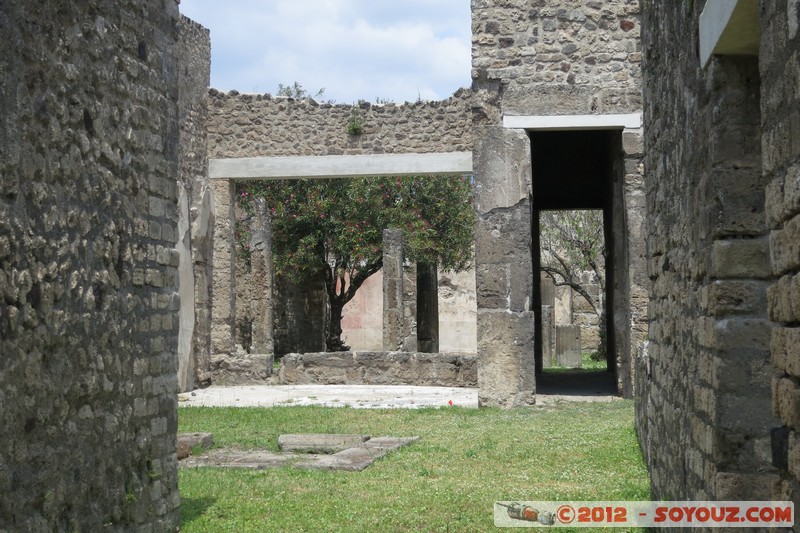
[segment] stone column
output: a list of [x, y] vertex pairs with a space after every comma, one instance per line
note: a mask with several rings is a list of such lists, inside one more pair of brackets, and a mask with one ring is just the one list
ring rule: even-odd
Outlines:
[[437, 353], [439, 349], [439, 327], [438, 304], [438, 278], [436, 265], [417, 263], [417, 351], [428, 353]]
[[542, 365], [544, 369], [553, 365], [553, 348], [554, 332], [553, 311], [553, 307], [548, 305], [542, 305], [541, 309], [542, 317]]
[[397, 351], [403, 349], [403, 317], [404, 313], [403, 292], [403, 255], [402, 230], [396, 229], [384, 229], [383, 235], [383, 351]]
[[530, 142], [524, 131], [513, 130], [494, 125], [475, 125], [473, 129], [474, 142], [473, 161], [476, 183], [476, 222], [475, 235], [478, 347], [479, 362], [478, 377], [480, 404], [513, 407], [533, 404], [535, 399], [534, 314], [532, 307], [533, 272], [530, 192], [531, 188], [531, 169]]
[[554, 337], [555, 333], [554, 326], [554, 311], [556, 287], [551, 277], [543, 273], [540, 277], [541, 302], [542, 366], [545, 368], [552, 366], [553, 362]]
[[179, 194], [178, 205], [177, 247], [178, 253], [178, 291], [180, 298], [178, 344], [178, 384], [180, 392], [193, 390], [195, 382], [195, 360], [193, 352], [193, 342], [195, 319], [194, 282], [191, 242], [189, 203], [188, 193], [182, 182], [178, 181], [177, 186]]
[[271, 218], [264, 199], [259, 197], [256, 201], [256, 213], [251, 225], [251, 270], [254, 283], [251, 299], [251, 307], [253, 314], [251, 354], [267, 354], [271, 360], [274, 355], [273, 318], [272, 308], [273, 292], [273, 272], [272, 249]]
[[556, 358], [558, 365], [570, 368], [581, 368], [581, 343], [580, 326], [573, 325], [567, 326], [558, 326], [555, 328], [556, 336]]
[[229, 356], [234, 353], [235, 291], [235, 279], [234, 256], [235, 251], [234, 230], [235, 223], [234, 212], [234, 186], [232, 180], [212, 180], [212, 191], [214, 198], [214, 214], [213, 274], [211, 299], [212, 303], [211, 348], [212, 357]]
[[409, 352], [414, 352], [418, 351], [418, 333], [417, 314], [418, 314], [417, 299], [418, 294], [417, 287], [417, 281], [418, 271], [416, 262], [403, 265], [403, 316], [402, 351]]

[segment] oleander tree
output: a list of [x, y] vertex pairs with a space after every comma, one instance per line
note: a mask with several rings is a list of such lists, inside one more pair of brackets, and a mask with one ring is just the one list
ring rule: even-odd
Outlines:
[[328, 298], [329, 320], [326, 330], [326, 347], [328, 351], [340, 351], [350, 349], [343, 343], [341, 323], [343, 309], [369, 277], [381, 269], [383, 256], [382, 245], [383, 229], [398, 228], [404, 232], [404, 251], [408, 260], [421, 263], [434, 264], [445, 270], [459, 271], [469, 267], [472, 259], [474, 216], [472, 204], [472, 181], [470, 176], [408, 176], [404, 177], [264, 181], [239, 183], [237, 193], [241, 207], [252, 213], [255, 198], [264, 198], [272, 218], [274, 268], [276, 274], [297, 281], [320, 275], [324, 278]]

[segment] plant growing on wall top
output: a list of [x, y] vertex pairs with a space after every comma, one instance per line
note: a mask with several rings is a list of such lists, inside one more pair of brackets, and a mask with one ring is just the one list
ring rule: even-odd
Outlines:
[[252, 212], [255, 198], [264, 197], [272, 215], [273, 253], [276, 274], [298, 281], [322, 274], [327, 290], [330, 320], [326, 333], [327, 351], [348, 350], [341, 338], [341, 320], [344, 305], [351, 300], [367, 278], [382, 268], [382, 234], [385, 227], [401, 228], [404, 232], [406, 257], [412, 261], [436, 264], [446, 270], [464, 270], [471, 263], [474, 221], [471, 176], [411, 176], [406, 177], [317, 180], [298, 180], [240, 183], [237, 197], [245, 210]]
[[360, 135], [363, 131], [364, 119], [360, 112], [358, 108], [354, 106], [351, 110], [350, 116], [347, 125], [347, 132], [352, 135]]

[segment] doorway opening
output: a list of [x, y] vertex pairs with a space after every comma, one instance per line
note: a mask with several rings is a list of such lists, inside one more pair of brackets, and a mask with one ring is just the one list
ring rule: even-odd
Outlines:
[[535, 311], [535, 338], [534, 351], [537, 393], [562, 392], [573, 394], [623, 394], [630, 377], [623, 375], [629, 355], [627, 348], [616, 342], [615, 313], [627, 304], [629, 290], [623, 280], [627, 279], [627, 253], [621, 183], [624, 175], [624, 161], [621, 142], [621, 129], [608, 130], [530, 131], [532, 163], [532, 221], [533, 307]]

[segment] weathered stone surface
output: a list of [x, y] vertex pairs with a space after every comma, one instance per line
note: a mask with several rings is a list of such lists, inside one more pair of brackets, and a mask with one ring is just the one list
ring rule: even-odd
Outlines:
[[202, 448], [202, 450], [206, 450], [210, 448], [214, 445], [213, 434], [205, 432], [200, 432], [198, 433], [181, 433], [177, 434], [177, 456], [178, 460], [182, 460], [191, 455], [196, 448]]
[[288, 452], [323, 454], [331, 454], [339, 452], [349, 448], [361, 446], [372, 437], [368, 435], [336, 434], [283, 434], [278, 437], [278, 445], [281, 451]]
[[234, 186], [231, 180], [216, 180], [211, 183], [214, 206], [213, 276], [211, 307], [211, 356], [231, 354], [234, 350], [236, 307], [235, 245], [233, 229], [235, 224], [234, 209]]
[[532, 351], [534, 332], [533, 312], [517, 313], [509, 313], [505, 311], [478, 311], [478, 344], [479, 354], [491, 354], [491, 356], [479, 355], [478, 366], [479, 404], [484, 405], [494, 405], [509, 407], [532, 405], [535, 401], [534, 362]]
[[[224, 450], [214, 450], [201, 456], [191, 456], [180, 463], [182, 467], [214, 466], [218, 467], [259, 469], [290, 466], [295, 468], [331, 470], [360, 471], [368, 467], [375, 461], [388, 453], [417, 441], [420, 437], [377, 437], [371, 438], [332, 454], [320, 454], [310, 453], [255, 451], [248, 452]], [[326, 437], [320, 434], [319, 438], [323, 439]]]
[[252, 252], [251, 263], [252, 278], [259, 281], [258, 285], [251, 290], [251, 308], [253, 316], [252, 327], [252, 343], [250, 350], [254, 353], [270, 355], [274, 355], [273, 316], [273, 269], [271, 220], [264, 199], [260, 198], [256, 202], [256, 215], [253, 219], [251, 231], [251, 248]]
[[[534, 352], [532, 332], [523, 336], [530, 345], [507, 347], [511, 339], [499, 338], [494, 343], [481, 340], [486, 330], [517, 330], [517, 319], [539, 309], [532, 309], [533, 282], [540, 282], [531, 262], [531, 215], [537, 199], [531, 198], [532, 184], [546, 176], [532, 176], [530, 145], [525, 132], [502, 128], [502, 118], [517, 115], [586, 115], [641, 112], [643, 106], [640, 85], [639, 3], [632, 0], [610, 5], [588, 0], [573, 1], [567, 9], [558, 0], [532, 2], [472, 2], [473, 39], [473, 157], [476, 186], [476, 265], [479, 351], [482, 375], [488, 371], [487, 379], [481, 382], [481, 398], [490, 403], [503, 396], [527, 397], [533, 390], [531, 379], [520, 375], [529, 370], [521, 360]], [[645, 298], [633, 299], [633, 295], [645, 292], [644, 219], [633, 212], [644, 209], [641, 174], [641, 130], [622, 133], [616, 146], [608, 148], [618, 160], [614, 161], [613, 234], [620, 236], [614, 249], [619, 275], [613, 302], [619, 307], [610, 326], [614, 328], [618, 351], [621, 391], [631, 394], [631, 355], [643, 340], [646, 330]], [[597, 339], [587, 328], [587, 343]]]
[[221, 385], [263, 384], [272, 374], [273, 354], [248, 354], [241, 352], [237, 352], [231, 355], [217, 354], [211, 358], [209, 368], [205, 376], [212, 382]]
[[567, 326], [556, 326], [555, 359], [558, 365], [570, 368], [580, 368], [582, 360], [581, 347], [581, 328], [577, 325], [571, 325]]

